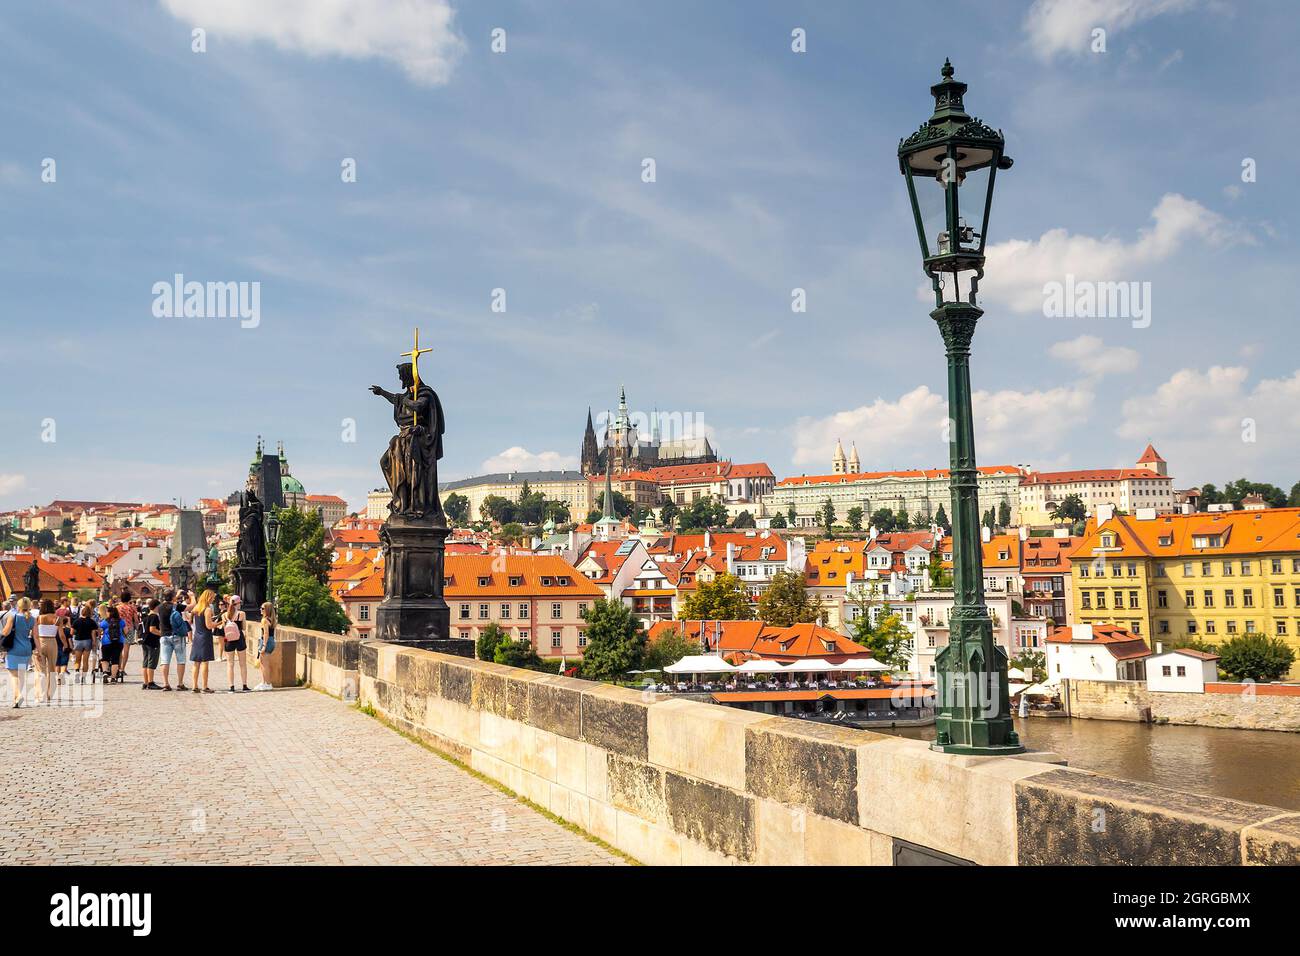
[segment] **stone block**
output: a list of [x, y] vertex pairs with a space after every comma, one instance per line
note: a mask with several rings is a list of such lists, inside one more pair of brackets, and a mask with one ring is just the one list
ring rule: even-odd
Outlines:
[[858, 824], [858, 749], [889, 738], [873, 733], [779, 717], [770, 717], [764, 721], [747, 725], [745, 729], [746, 790], [758, 796], [805, 807], [816, 813], [851, 824]]
[[472, 671], [464, 662], [439, 654], [439, 691], [442, 698], [470, 707], [472, 702]]
[[644, 761], [648, 758], [647, 711], [657, 698], [653, 695], [646, 695], [624, 688], [586, 683], [581, 695], [581, 739], [617, 754], [628, 756]]
[[888, 738], [858, 751], [859, 823], [863, 828], [986, 865], [1014, 865], [1016, 857], [1015, 781], [1028, 777], [1052, 772], [1057, 768], [1049, 762], [996, 757], [967, 757], [933, 752], [927, 742], [900, 738]]
[[555, 779], [557, 783], [569, 789], [583, 794], [587, 794], [587, 780], [588, 750], [593, 748], [582, 742], [554, 734], [556, 753]]
[[438, 696], [440, 688], [440, 670], [437, 658], [428, 652], [416, 649], [400, 648], [397, 660], [397, 683], [409, 692], [424, 696]]
[[396, 644], [376, 643], [371, 645], [375, 650], [377, 657], [376, 663], [377, 671], [376, 676], [385, 681], [393, 684], [397, 684], [397, 661], [401, 648]]
[[1148, 784], [1112, 779], [1075, 770], [1053, 769], [1049, 772], [1015, 782], [1019, 864], [1026, 865], [1226, 865], [1242, 863], [1243, 833], [1286, 812], [1218, 797], [1180, 792]]
[[1245, 828], [1244, 834], [1243, 862], [1248, 865], [1280, 865], [1293, 866], [1300, 865], [1300, 815], [1294, 813]]
[[610, 803], [621, 810], [635, 814], [642, 819], [658, 824], [667, 824], [669, 820], [664, 772], [650, 764], [611, 753], [607, 755], [607, 778]]
[[648, 711], [648, 755], [651, 763], [739, 791], [746, 788], [745, 762], [745, 727], [768, 720], [771, 716], [687, 700], [665, 700], [652, 705]]
[[682, 860], [682, 837], [666, 827], [652, 824], [631, 813], [617, 809], [616, 838], [611, 843], [641, 862], [650, 865], [680, 865]]
[[528, 686], [533, 680], [542, 676], [534, 672], [483, 661], [481, 666], [473, 668], [471, 680], [471, 706], [477, 709], [487, 711], [512, 720], [528, 722]]
[[755, 798], [716, 784], [670, 772], [663, 775], [668, 821], [674, 831], [712, 851], [747, 862], [752, 861], [756, 856]]
[[588, 682], [552, 675], [539, 674], [537, 678], [527, 683], [527, 711], [529, 723], [537, 727], [576, 740], [581, 737], [581, 693], [592, 686]]
[[[377, 643], [368, 640], [361, 642], [359, 650], [359, 663], [358, 668], [364, 676], [379, 677], [379, 651]], [[326, 662], [337, 667], [342, 667], [342, 645], [334, 640], [326, 643], [327, 650], [324, 658]]]

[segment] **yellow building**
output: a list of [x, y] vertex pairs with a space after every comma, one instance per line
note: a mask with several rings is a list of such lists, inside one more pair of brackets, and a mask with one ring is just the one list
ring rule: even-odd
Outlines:
[[1261, 633], [1281, 639], [1298, 652], [1290, 677], [1300, 677], [1300, 508], [1164, 515], [1141, 518], [1115, 514], [1103, 506], [1071, 556], [1073, 623], [1115, 623], [1143, 636], [1149, 643], [1191, 641], [1218, 644], [1240, 634]]
[[498, 496], [518, 503], [526, 484], [530, 493], [540, 492], [549, 500], [565, 501], [569, 506], [570, 521], [582, 522], [593, 507], [596, 494], [603, 489], [603, 482], [598, 488], [579, 471], [522, 471], [482, 475], [442, 484], [439, 489], [443, 501], [453, 492], [468, 498], [470, 519], [479, 520], [481, 504], [490, 496]]

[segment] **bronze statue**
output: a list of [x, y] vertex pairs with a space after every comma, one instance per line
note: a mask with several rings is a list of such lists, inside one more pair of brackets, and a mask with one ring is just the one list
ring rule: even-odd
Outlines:
[[38, 600], [41, 596], [41, 591], [39, 583], [39, 570], [36, 562], [32, 561], [24, 575], [24, 592], [27, 597], [33, 600]]
[[379, 462], [392, 496], [390, 507], [393, 516], [442, 518], [442, 511], [437, 484], [437, 462], [442, 456], [442, 437], [444, 433], [443, 409], [436, 392], [419, 380], [413, 364], [408, 362], [397, 366], [403, 389], [397, 393], [388, 392], [376, 384], [371, 386], [372, 393], [383, 397], [393, 405], [393, 418], [399, 429]]
[[250, 490], [240, 495], [239, 524], [239, 534], [237, 548], [237, 564], [242, 567], [260, 566], [266, 564], [265, 537], [263, 522], [263, 506], [254, 491]]

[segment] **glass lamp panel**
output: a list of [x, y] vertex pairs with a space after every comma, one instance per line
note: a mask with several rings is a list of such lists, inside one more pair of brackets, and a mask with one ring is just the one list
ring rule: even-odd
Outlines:
[[929, 256], [943, 255], [950, 251], [948, 247], [948, 233], [946, 192], [945, 184], [938, 179], [934, 171], [914, 174], [916, 200], [926, 238]]
[[983, 247], [981, 234], [984, 228], [985, 209], [989, 198], [989, 181], [992, 167], [987, 166], [969, 171], [959, 181], [959, 216], [958, 229], [960, 233], [959, 240], [961, 249], [969, 251], [978, 251]]

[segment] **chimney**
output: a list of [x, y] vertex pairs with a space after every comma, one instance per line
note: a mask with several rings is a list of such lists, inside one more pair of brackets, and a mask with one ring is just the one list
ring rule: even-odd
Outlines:
[[704, 548], [706, 555], [711, 556], [711, 532], [706, 528], [704, 535]]
[[1155, 647], [1155, 654], [1161, 654], [1163, 650], [1163, 645], [1161, 641], [1157, 641]]
[[735, 548], [733, 542], [728, 541], [726, 545], [726, 564], [728, 573], [734, 573], [734, 556]]
[[981, 542], [988, 544], [991, 540], [991, 529], [986, 526], [988, 525], [981, 525]]
[[1019, 528], [1019, 537], [1022, 542], [1026, 541], [1029, 536], [1029, 530], [1028, 526], [1022, 524]]
[[1095, 508], [1095, 519], [1097, 527], [1113, 519], [1115, 508], [1113, 504], [1106, 503], [1104, 504], [1098, 504]]

